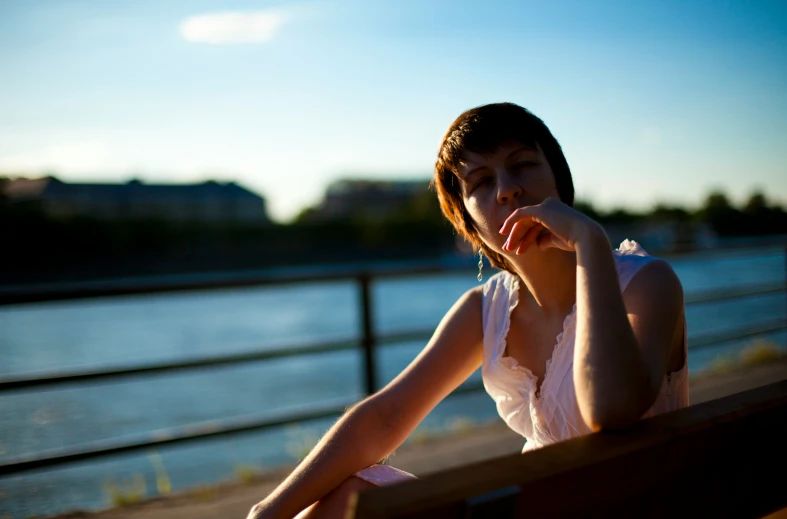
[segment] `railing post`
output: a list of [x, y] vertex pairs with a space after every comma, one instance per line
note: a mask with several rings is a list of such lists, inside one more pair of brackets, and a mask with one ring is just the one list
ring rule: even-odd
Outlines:
[[362, 337], [363, 359], [363, 378], [365, 385], [365, 391], [367, 395], [373, 394], [377, 388], [375, 355], [376, 337], [374, 332], [373, 313], [371, 298], [371, 276], [363, 272], [358, 279], [360, 284], [361, 296]]

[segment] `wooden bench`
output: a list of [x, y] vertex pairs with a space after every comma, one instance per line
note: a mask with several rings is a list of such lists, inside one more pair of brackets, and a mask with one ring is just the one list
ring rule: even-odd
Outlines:
[[522, 455], [507, 456], [430, 475], [419, 480], [365, 491], [358, 496], [354, 513], [356, 519], [420, 518], [611, 517], [715, 517], [756, 518], [787, 507], [787, 380], [641, 421], [625, 431], [597, 433], [553, 445]]

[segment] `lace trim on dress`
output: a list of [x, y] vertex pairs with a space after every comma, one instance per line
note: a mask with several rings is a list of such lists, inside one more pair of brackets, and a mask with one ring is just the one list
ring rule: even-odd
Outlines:
[[621, 253], [625, 255], [631, 255], [633, 254], [640, 255], [643, 253], [647, 254], [646, 252], [638, 242], [629, 239], [625, 239], [618, 248], [617, 250]]
[[[550, 358], [546, 361], [544, 377], [540, 385], [537, 378], [530, 369], [519, 364], [517, 360], [508, 355], [504, 355], [506, 348], [506, 338], [510, 328], [511, 314], [519, 301], [519, 278], [512, 274], [506, 272], [510, 297], [509, 308], [504, 320], [499, 342], [500, 354], [498, 361], [501, 365], [510, 370], [526, 374], [531, 382], [531, 393], [533, 393], [535, 403], [542, 404], [544, 391], [549, 386], [555, 371], [553, 367], [558, 356], [563, 354], [564, 346], [564, 338], [568, 331], [575, 326], [576, 302], [563, 320], [561, 332], [557, 335]], [[623, 255], [648, 255], [638, 242], [626, 238], [615, 251]]]
[[[562, 329], [555, 339], [550, 358], [546, 362], [543, 380], [538, 387], [538, 380], [527, 367], [520, 365], [514, 357], [505, 356], [507, 339], [512, 325], [512, 312], [520, 301], [519, 286], [522, 282], [517, 276], [504, 271], [491, 278], [484, 292], [484, 363], [483, 380], [488, 393], [495, 401], [498, 412], [510, 428], [527, 439], [522, 452], [590, 432], [582, 418], [576, 400], [576, 393], [571, 374], [577, 327], [577, 308], [575, 304], [564, 319]], [[688, 380], [688, 355], [680, 371], [671, 373], [664, 378], [662, 392], [644, 416], [649, 416], [687, 406], [689, 401]], [[639, 269], [653, 259], [636, 241], [626, 240], [613, 252], [621, 293]], [[687, 331], [684, 324], [684, 348], [687, 347]]]
[[544, 378], [539, 386], [538, 379], [529, 368], [519, 364], [517, 360], [509, 355], [503, 355], [506, 351], [507, 337], [510, 327], [512, 312], [519, 302], [519, 279], [508, 272], [510, 301], [508, 311], [504, 319], [499, 341], [500, 355], [497, 361], [507, 369], [525, 374], [529, 378], [534, 402], [541, 402], [544, 391], [552, 377], [553, 371], [553, 362], [562, 351], [563, 345], [563, 339], [571, 323], [576, 310], [576, 302], [572, 309], [563, 320], [561, 332], [557, 336], [550, 357], [546, 362]]
[[553, 375], [554, 371], [552, 368], [554, 362], [563, 351], [564, 347], [564, 343], [563, 339], [569, 328], [575, 326], [575, 320], [571, 318], [575, 315], [577, 308], [575, 303], [572, 307], [572, 309], [563, 320], [561, 332], [556, 337], [556, 343], [549, 359], [547, 359], [544, 379], [539, 389], [536, 394], [536, 398], [540, 401], [542, 395], [545, 387], [547, 387]]
[[513, 371], [522, 372], [528, 374], [532, 377], [532, 373], [526, 367], [522, 366], [512, 357], [505, 355], [507, 344], [507, 336], [510, 330], [511, 316], [512, 312], [519, 302], [518, 278], [507, 272], [504, 281], [504, 285], [508, 285], [509, 302], [507, 311], [504, 317], [500, 333], [498, 337], [498, 351], [500, 352], [497, 359], [500, 364]]

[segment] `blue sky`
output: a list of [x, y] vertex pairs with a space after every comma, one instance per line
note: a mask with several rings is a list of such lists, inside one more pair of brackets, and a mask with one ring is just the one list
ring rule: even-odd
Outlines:
[[327, 184], [340, 177], [428, 178], [443, 131], [462, 110], [488, 102], [513, 101], [542, 117], [562, 145], [572, 169], [578, 195], [604, 207], [646, 208], [659, 201], [695, 205], [713, 188], [725, 189], [734, 201], [742, 201], [756, 188], [785, 205], [787, 196], [787, 2], [568, 1], [472, 2], [419, 0], [287, 2], [0, 0], [0, 173], [34, 175], [48, 171], [70, 181], [125, 181], [134, 177], [151, 182], [191, 182], [211, 178], [236, 180], [267, 197], [272, 217], [285, 221], [319, 200]]

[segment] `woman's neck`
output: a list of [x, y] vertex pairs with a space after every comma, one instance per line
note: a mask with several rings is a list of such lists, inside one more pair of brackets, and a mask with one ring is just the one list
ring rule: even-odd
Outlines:
[[527, 288], [527, 294], [520, 292], [520, 302], [539, 307], [546, 315], [565, 315], [569, 313], [576, 300], [576, 253], [553, 248], [543, 251], [533, 248], [525, 254], [512, 259], [508, 258], [516, 273]]

